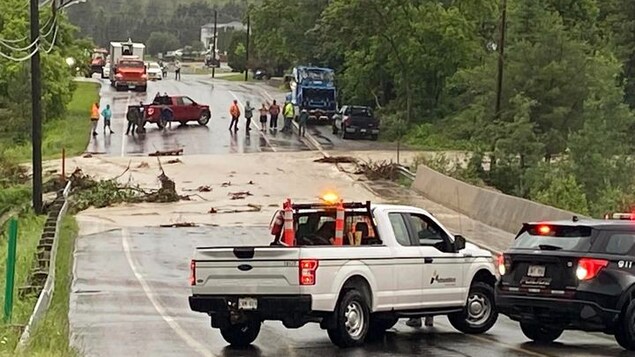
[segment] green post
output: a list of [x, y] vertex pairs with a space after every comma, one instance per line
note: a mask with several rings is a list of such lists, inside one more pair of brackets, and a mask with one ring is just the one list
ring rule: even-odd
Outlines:
[[5, 323], [9, 322], [11, 321], [13, 304], [14, 290], [14, 279], [15, 275], [16, 255], [18, 226], [16, 218], [12, 218], [10, 222], [9, 231], [8, 254], [7, 259], [6, 280], [5, 293], [4, 316]]

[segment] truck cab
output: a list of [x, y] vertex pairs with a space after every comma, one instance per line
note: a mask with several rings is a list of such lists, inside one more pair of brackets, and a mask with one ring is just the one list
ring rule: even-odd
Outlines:
[[189, 298], [191, 310], [211, 315], [213, 328], [219, 328], [226, 341], [233, 345], [244, 346], [256, 340], [262, 321], [279, 320], [288, 328], [298, 328], [310, 322], [319, 323], [333, 343], [341, 347], [358, 346], [381, 335], [401, 318], [447, 315], [452, 326], [465, 333], [483, 333], [493, 326], [498, 316], [494, 302], [494, 285], [496, 281], [492, 253], [465, 242], [462, 236], [452, 234], [430, 213], [418, 207], [387, 205], [373, 205], [369, 202], [334, 202], [326, 201], [321, 203], [293, 204], [289, 201], [274, 216], [270, 233], [275, 237], [269, 246], [198, 247], [190, 264], [191, 272], [190, 282], [192, 294]]
[[294, 68], [290, 80], [292, 103], [298, 108], [297, 113], [304, 109], [308, 110], [310, 120], [316, 120], [322, 122], [330, 122], [337, 109], [337, 100], [336, 89], [334, 81], [334, 70], [329, 68], [299, 66]]
[[136, 43], [129, 39], [128, 42], [110, 42], [110, 67], [109, 76], [111, 84], [117, 90], [135, 89], [145, 92], [147, 89], [147, 71], [143, 60], [145, 49], [145, 45], [141, 43]]

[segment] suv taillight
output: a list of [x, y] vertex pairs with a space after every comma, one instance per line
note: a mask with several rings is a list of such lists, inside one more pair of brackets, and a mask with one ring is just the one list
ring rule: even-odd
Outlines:
[[307, 259], [305, 260], [300, 260], [299, 265], [299, 279], [300, 285], [315, 285], [316, 281], [316, 271], [319, 265], [318, 260], [314, 259]]
[[598, 275], [600, 271], [608, 265], [609, 261], [601, 259], [582, 258], [578, 261], [578, 265], [576, 271], [576, 277], [580, 280], [589, 280], [594, 278]]
[[190, 286], [195, 286], [196, 284], [196, 262], [195, 260], [191, 260], [190, 267], [190, 276], [189, 281], [190, 279]]

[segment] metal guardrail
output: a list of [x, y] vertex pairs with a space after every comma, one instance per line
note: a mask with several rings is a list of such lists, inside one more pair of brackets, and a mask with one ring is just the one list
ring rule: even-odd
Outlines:
[[416, 176], [416, 174], [412, 172], [406, 167], [402, 165], [399, 165], [398, 168], [399, 173], [403, 176], [413, 181], [415, 180]]
[[57, 200], [63, 200], [62, 205], [56, 217], [55, 228], [53, 239], [53, 245], [50, 252], [48, 270], [48, 274], [43, 288], [38, 297], [36, 304], [27, 324], [25, 327], [16, 347], [16, 351], [21, 350], [26, 346], [33, 330], [36, 324], [41, 320], [48, 308], [54, 292], [55, 286], [56, 255], [59, 243], [59, 238], [61, 222], [68, 208], [68, 197], [71, 187], [71, 182], [69, 181], [62, 192], [61, 196], [56, 197], [54, 204], [60, 202]]

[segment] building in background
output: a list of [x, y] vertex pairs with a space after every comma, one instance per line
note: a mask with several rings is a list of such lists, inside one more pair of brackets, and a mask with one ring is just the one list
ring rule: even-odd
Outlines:
[[[229, 41], [231, 32], [236, 31], [246, 31], [246, 25], [239, 21], [234, 21], [227, 23], [217, 23], [217, 33], [216, 46], [217, 50], [223, 52], [227, 50], [226, 46], [228, 45]], [[200, 40], [205, 46], [208, 50], [212, 47], [212, 43], [214, 32], [214, 23], [209, 23], [201, 26], [201, 36]], [[223, 39], [228, 39], [224, 42]]]

